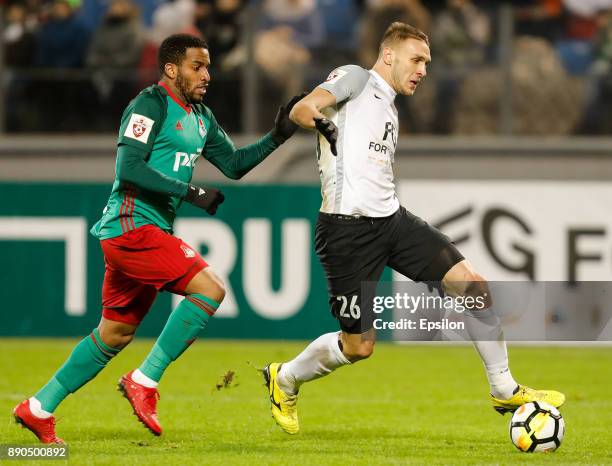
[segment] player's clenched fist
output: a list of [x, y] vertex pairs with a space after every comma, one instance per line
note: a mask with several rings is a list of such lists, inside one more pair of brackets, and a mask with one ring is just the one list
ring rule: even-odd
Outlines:
[[224, 202], [224, 196], [220, 190], [214, 188], [202, 187], [198, 187], [190, 184], [184, 200], [204, 210], [211, 215], [215, 214], [219, 205]]
[[315, 126], [321, 135], [322, 134], [329, 143], [332, 154], [335, 156], [337, 155], [336, 145], [338, 137], [338, 129], [336, 125], [330, 120], [326, 118], [314, 118]]

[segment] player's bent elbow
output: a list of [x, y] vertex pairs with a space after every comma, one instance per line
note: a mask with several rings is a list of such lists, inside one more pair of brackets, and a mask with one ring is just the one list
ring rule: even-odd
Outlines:
[[243, 175], [247, 174], [243, 172], [231, 171], [227, 171], [225, 174], [226, 177], [233, 180], [239, 180], [245, 176]]
[[121, 184], [131, 183], [133, 178], [132, 174], [132, 170], [130, 166], [122, 159], [118, 165], [116, 173], [117, 179]]
[[136, 186], [136, 178], [132, 177], [128, 175], [127, 176], [123, 174], [119, 175], [118, 173], [117, 178], [120, 184], [120, 186], [124, 187], [131, 186]]
[[116, 175], [119, 182], [123, 184], [135, 184], [146, 163], [142, 158], [134, 153], [130, 152], [127, 146], [121, 145], [118, 152], [118, 159]]
[[139, 167], [135, 167], [131, 164], [124, 164], [119, 166], [119, 168], [117, 171], [117, 179], [121, 186], [139, 186], [141, 182], [140, 180], [139, 173], [143, 173], [142, 172]]

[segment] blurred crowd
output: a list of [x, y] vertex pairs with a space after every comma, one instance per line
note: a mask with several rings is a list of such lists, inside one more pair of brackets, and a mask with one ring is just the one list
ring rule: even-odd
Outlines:
[[[123, 108], [140, 89], [157, 81], [156, 50], [165, 36], [181, 31], [205, 37], [211, 49], [213, 86], [206, 99], [223, 125], [230, 131], [241, 131], [245, 99], [257, 98], [258, 119], [264, 129], [274, 117], [276, 104], [302, 89], [310, 89], [323, 80], [331, 69], [342, 64], [356, 63], [369, 68], [375, 62], [382, 33], [392, 21], [404, 21], [422, 29], [430, 36], [433, 61], [423, 86], [411, 99], [397, 97], [404, 132], [443, 134], [494, 134], [500, 130], [498, 115], [507, 92], [514, 117], [513, 132], [520, 134], [608, 134], [612, 132], [612, 17], [612, 0], [515, 0], [504, 17], [501, 2], [469, 0], [261, 0], [253, 3], [241, 0], [3, 0], [3, 37], [5, 124], [8, 131], [115, 131]], [[245, 95], [244, 80], [256, 77], [256, 96]], [[509, 14], [513, 39], [505, 42], [502, 32]], [[508, 69], [512, 84], [511, 96], [503, 82]], [[500, 66], [504, 56], [509, 57], [509, 66]]]

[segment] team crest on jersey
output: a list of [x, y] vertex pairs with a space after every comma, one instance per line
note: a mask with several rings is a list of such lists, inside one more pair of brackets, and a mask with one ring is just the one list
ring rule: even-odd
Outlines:
[[137, 121], [132, 125], [134, 136], [138, 138], [142, 136], [146, 130], [146, 124], [143, 119], [141, 119]]
[[334, 69], [328, 76], [325, 82], [329, 84], [333, 84], [345, 75], [347, 74], [347, 71], [339, 69]]
[[134, 139], [146, 144], [150, 133], [155, 121], [145, 116], [133, 113], [127, 126], [124, 133], [124, 136], [129, 138]]
[[196, 254], [195, 251], [184, 245], [180, 245], [180, 247], [184, 253], [186, 258], [191, 258], [195, 257]]
[[199, 117], [198, 116], [199, 133], [202, 138], [204, 138], [206, 135], [206, 129], [203, 120]]

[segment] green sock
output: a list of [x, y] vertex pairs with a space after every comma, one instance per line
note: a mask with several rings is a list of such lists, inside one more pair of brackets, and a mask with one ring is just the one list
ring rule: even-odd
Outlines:
[[162, 332], [147, 357], [139, 368], [142, 373], [158, 383], [164, 372], [171, 362], [175, 360], [191, 345], [206, 326], [210, 316], [218, 309], [219, 303], [205, 296], [197, 294], [187, 295], [171, 314]]
[[35, 398], [39, 400], [43, 410], [52, 413], [68, 394], [73, 393], [86, 383], [95, 377], [120, 350], [107, 345], [101, 340], [98, 330], [94, 329], [92, 333], [78, 343], [67, 360], [43, 388], [35, 394]]

